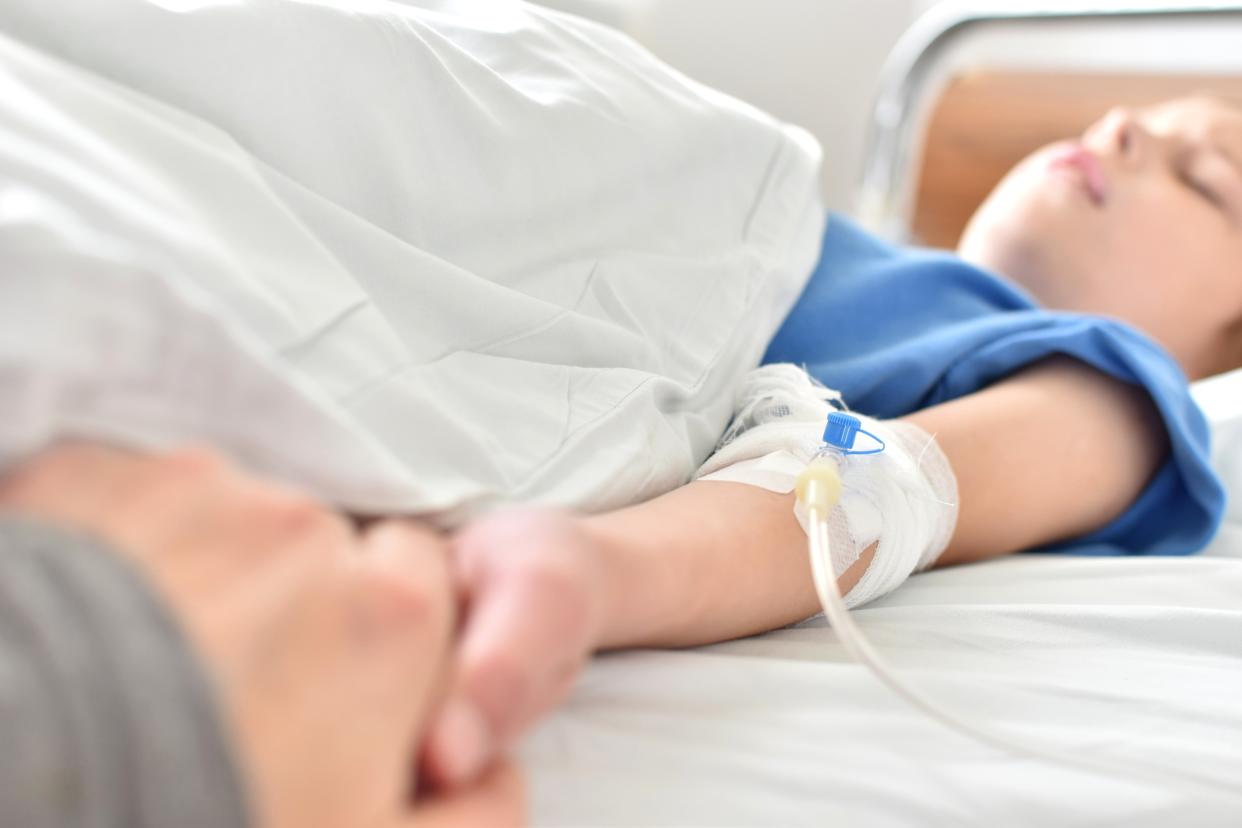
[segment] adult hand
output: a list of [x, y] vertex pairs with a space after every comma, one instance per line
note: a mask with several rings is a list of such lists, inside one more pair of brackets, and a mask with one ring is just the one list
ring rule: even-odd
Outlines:
[[[304, 496], [245, 475], [209, 451], [189, 450], [163, 456], [142, 456], [98, 445], [76, 444], [49, 449], [0, 482], [0, 506], [93, 533], [139, 564], [182, 623], [214, 678], [250, 789], [257, 824], [270, 828], [402, 825], [411, 818], [409, 792], [420, 726], [437, 694], [453, 622], [453, 605], [443, 540], [413, 522], [383, 522], [359, 537], [345, 519]], [[499, 802], [514, 798], [502, 787]]]
[[564, 698], [598, 642], [603, 619], [603, 581], [594, 543], [573, 515], [545, 510], [497, 512], [463, 529], [453, 538], [452, 568], [464, 611], [460, 643], [453, 655], [453, 675], [449, 696], [432, 723], [424, 753], [427, 775], [437, 787], [455, 789], [474, 780], [537, 718]]

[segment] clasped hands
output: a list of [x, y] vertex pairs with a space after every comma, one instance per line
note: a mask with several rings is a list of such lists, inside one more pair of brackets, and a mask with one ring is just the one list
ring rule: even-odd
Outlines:
[[246, 780], [257, 825], [267, 828], [363, 826], [518, 824], [524, 820], [521, 784], [505, 753], [535, 720], [563, 698], [600, 637], [603, 580], [581, 522], [566, 514], [544, 511], [502, 512], [446, 537], [411, 519], [353, 520], [295, 491], [248, 475], [208, 448], [145, 455], [94, 443], [67, 443], [46, 450], [0, 478], [0, 509], [93, 535], [136, 564], [179, 622], [210, 674]]

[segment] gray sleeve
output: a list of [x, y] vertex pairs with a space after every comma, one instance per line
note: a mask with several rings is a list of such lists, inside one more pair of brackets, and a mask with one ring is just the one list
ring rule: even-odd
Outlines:
[[129, 564], [91, 540], [22, 521], [4, 519], [0, 521], [0, 824], [8, 828], [241, 828], [249, 823], [242, 787], [207, 681], [178, 627]]

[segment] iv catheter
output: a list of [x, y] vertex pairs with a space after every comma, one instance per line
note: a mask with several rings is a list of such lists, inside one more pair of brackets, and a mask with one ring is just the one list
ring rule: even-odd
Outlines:
[[[850, 656], [870, 670], [877, 679], [909, 704], [954, 731], [976, 741], [1007, 753], [1070, 766], [1106, 776], [1119, 776], [1147, 784], [1178, 787], [1193, 795], [1208, 795], [1232, 800], [1235, 804], [1242, 800], [1242, 793], [1226, 785], [1175, 771], [1120, 764], [1032, 744], [992, 732], [964, 720], [902, 682], [891, 667], [866, 639], [845, 604], [831, 564], [828, 520], [843, 491], [842, 466], [850, 456], [882, 453], [885, 445], [875, 435], [862, 430], [859, 419], [844, 412], [832, 412], [823, 434], [824, 444], [797, 478], [794, 494], [806, 512], [809, 555], [816, 592], [829, 623]], [[880, 448], [856, 451], [854, 444], [857, 433], [867, 434]]]

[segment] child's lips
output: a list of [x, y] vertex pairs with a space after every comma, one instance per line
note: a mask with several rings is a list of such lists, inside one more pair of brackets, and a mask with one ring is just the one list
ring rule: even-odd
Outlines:
[[1048, 168], [1053, 169], [1070, 169], [1078, 171], [1081, 175], [1088, 194], [1097, 206], [1103, 206], [1106, 200], [1108, 187], [1107, 180], [1101, 163], [1095, 154], [1077, 142], [1066, 142], [1053, 150], [1048, 161]]

